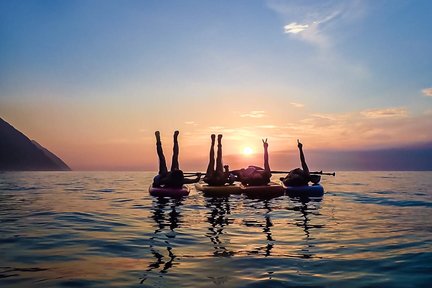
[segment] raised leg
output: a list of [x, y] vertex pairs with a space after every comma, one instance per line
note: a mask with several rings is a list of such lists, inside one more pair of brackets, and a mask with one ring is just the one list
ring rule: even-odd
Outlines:
[[160, 137], [160, 132], [158, 131], [155, 132], [156, 142], [156, 147], [159, 160], [159, 170], [158, 174], [160, 175], [164, 175], [168, 172], [165, 158], [163, 152], [162, 145]]
[[215, 134], [212, 134], [211, 137], [211, 144], [209, 156], [209, 162], [206, 173], [206, 176], [210, 176], [213, 175], [214, 171], [215, 159], [214, 147], [215, 143]]
[[179, 161], [178, 163], [179, 152], [178, 139], [179, 131], [175, 131], [173, 137], [174, 144], [173, 147], [173, 153], [171, 167], [171, 171], [178, 170], [179, 170]]
[[223, 171], [222, 154], [222, 144], [221, 142], [222, 138], [222, 134], [219, 134], [218, 137], [218, 144], [217, 148], [218, 148], [217, 152], [216, 165], [216, 173], [219, 175], [223, 175]]

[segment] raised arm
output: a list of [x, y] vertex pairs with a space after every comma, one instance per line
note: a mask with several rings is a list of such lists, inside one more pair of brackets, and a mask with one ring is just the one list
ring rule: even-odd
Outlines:
[[271, 169], [270, 170], [269, 159], [268, 150], [268, 146], [267, 137], [265, 140], [263, 139], [264, 153], [264, 169], [265, 171], [270, 173]]
[[305, 172], [309, 174], [309, 169], [306, 163], [305, 157], [302, 149], [303, 145], [302, 142], [301, 144], [297, 138], [299, 153], [300, 151], [300, 158], [302, 166], [302, 168]]

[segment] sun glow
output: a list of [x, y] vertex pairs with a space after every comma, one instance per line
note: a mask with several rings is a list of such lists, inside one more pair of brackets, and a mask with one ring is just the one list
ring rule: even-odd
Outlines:
[[253, 149], [249, 147], [245, 147], [243, 150], [243, 154], [245, 155], [249, 155], [253, 154]]

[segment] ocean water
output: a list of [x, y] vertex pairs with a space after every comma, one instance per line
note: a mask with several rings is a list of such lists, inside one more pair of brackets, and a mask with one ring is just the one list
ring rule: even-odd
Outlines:
[[150, 197], [147, 190], [154, 173], [142, 172], [22, 172], [0, 174], [0, 287], [292, 287], [430, 287], [432, 283], [432, 172], [340, 172], [334, 177], [322, 177], [326, 192], [322, 199], [299, 200], [283, 196], [271, 199], [250, 198], [240, 195], [218, 198], [207, 197], [193, 189], [190, 195], [182, 199], [156, 198]]

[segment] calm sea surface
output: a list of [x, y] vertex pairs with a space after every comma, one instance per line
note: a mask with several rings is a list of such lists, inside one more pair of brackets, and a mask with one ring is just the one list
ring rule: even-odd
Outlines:
[[271, 199], [252, 199], [242, 195], [235, 195], [225, 198], [206, 197], [194, 189], [188, 197], [179, 200], [154, 198], [148, 195], [148, 188], [154, 173], [122, 172], [23, 172], [0, 174], [0, 287], [276, 287], [298, 286], [319, 287], [432, 287], [432, 172], [340, 172], [334, 177], [327, 176], [323, 181], [326, 192], [322, 200], [304, 202], [284, 196]]

